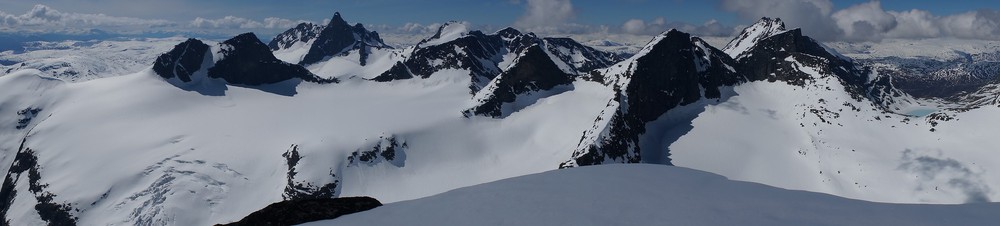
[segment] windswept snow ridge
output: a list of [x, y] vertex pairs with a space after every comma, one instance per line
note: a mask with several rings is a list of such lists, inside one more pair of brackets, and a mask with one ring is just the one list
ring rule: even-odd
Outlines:
[[999, 204], [933, 205], [911, 205], [878, 203], [847, 199], [819, 193], [789, 190], [753, 183], [733, 181], [712, 173], [677, 167], [635, 164], [627, 165], [582, 167], [523, 176], [454, 190], [426, 198], [389, 204], [367, 211], [343, 216], [337, 219], [302, 224], [308, 226], [337, 225], [628, 225], [876, 225], [891, 224], [914, 225], [991, 225], [1000, 219], [994, 212], [1000, 211]]

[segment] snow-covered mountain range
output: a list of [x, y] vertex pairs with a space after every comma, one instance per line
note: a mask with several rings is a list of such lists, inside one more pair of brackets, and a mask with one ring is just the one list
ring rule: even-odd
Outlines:
[[949, 39], [926, 39], [924, 40], [885, 40], [879, 43], [828, 43], [833, 47], [864, 64], [872, 67], [880, 73], [894, 78], [895, 83], [898, 88], [917, 97], [935, 99], [958, 108], [973, 108], [989, 103], [992, 99], [996, 99], [996, 95], [983, 95], [987, 93], [995, 93], [993, 89], [1000, 81], [997, 75], [1000, 75], [1000, 42], [983, 40]]
[[[984, 202], [998, 199], [1000, 163], [994, 156], [998, 106], [970, 103], [961, 109], [914, 97], [896, 86], [898, 80], [871, 63], [850, 58], [803, 34], [809, 30], [787, 29], [779, 19], [762, 18], [720, 50], [702, 39], [677, 30], [665, 31], [628, 58], [581, 44], [570, 38], [547, 38], [509, 28], [490, 33], [470, 29], [466, 24], [451, 21], [414, 46], [394, 48], [360, 24], [350, 26], [338, 12], [327, 25], [301, 24], [281, 34], [267, 44], [250, 32], [221, 42], [179, 38], [131, 75], [98, 75], [84, 82], [36, 69], [14, 70], [0, 77], [0, 161], [0, 172], [7, 172], [0, 193], [0, 215], [11, 225], [61, 224], [104, 225], [200, 225], [233, 222], [273, 202], [294, 199], [371, 196], [385, 203], [421, 198], [462, 187], [561, 168], [620, 163], [648, 163], [676, 165], [715, 173], [734, 179], [877, 202], [926, 203]], [[613, 181], [630, 173], [594, 173], [595, 181]], [[979, 93], [983, 96], [998, 94], [984, 86]], [[838, 200], [837, 207], [860, 202]]]

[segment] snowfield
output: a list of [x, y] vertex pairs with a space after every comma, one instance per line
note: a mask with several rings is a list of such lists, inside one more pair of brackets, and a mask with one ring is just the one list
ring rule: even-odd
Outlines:
[[70, 82], [86, 81], [98, 78], [130, 74], [135, 73], [150, 66], [161, 53], [168, 51], [175, 45], [185, 39], [182, 38], [150, 38], [146, 39], [112, 41], [74, 41], [52, 42], [36, 42], [28, 43], [28, 51], [19, 53], [12, 51], [0, 52], [0, 76], [27, 69], [37, 69], [53, 77], [57, 77]]
[[1000, 219], [1000, 204], [926, 205], [878, 203], [844, 198], [818, 193], [782, 189], [761, 184], [729, 180], [719, 175], [685, 168], [659, 165], [627, 164], [579, 167], [523, 176], [454, 190], [421, 199], [392, 203], [367, 211], [343, 216], [338, 219], [301, 224], [307, 226], [340, 225], [669, 225], [993, 225]]
[[[562, 48], [538, 49], [546, 55], [538, 63], [503, 48], [468, 61], [455, 61], [479, 50], [483, 42], [464, 40], [466, 47], [448, 46], [473, 34], [464, 23], [444, 26], [441, 33], [421, 45], [443, 49], [425, 58], [411, 58], [419, 47], [394, 49], [360, 47], [329, 56], [305, 68], [320, 77], [339, 79], [325, 83], [302, 81], [303, 76], [260, 86], [233, 85], [207, 76], [209, 68], [223, 57], [218, 51], [238, 46], [209, 41], [210, 51], [191, 82], [164, 78], [152, 71], [150, 62], [182, 39], [100, 43], [81, 49], [1, 53], [0, 58], [25, 63], [0, 76], [0, 172], [8, 173], [0, 193], [0, 210], [10, 225], [36, 225], [71, 221], [83, 225], [207, 225], [235, 221], [269, 204], [292, 198], [370, 196], [390, 205], [319, 224], [376, 225], [573, 225], [706, 225], [855, 225], [977, 225], [1000, 219], [996, 212], [1000, 186], [1000, 138], [1000, 107], [994, 104], [972, 109], [951, 109], [893, 91], [892, 81], [876, 73], [838, 77], [831, 68], [812, 68], [833, 60], [798, 53], [770, 60], [803, 75], [792, 80], [735, 80], [719, 87], [720, 99], [705, 98], [710, 82], [689, 84], [695, 99], [654, 114], [638, 124], [613, 124], [619, 109], [650, 104], [637, 97], [622, 102], [622, 90], [637, 87], [673, 98], [674, 79], [651, 88], [631, 78], [658, 78], [660, 73], [632, 74], [666, 59], [695, 60], [698, 74], [712, 68], [734, 75], [746, 65], [714, 64], [712, 59], [733, 59], [707, 51], [709, 43], [670, 31], [643, 46], [594, 40], [607, 48], [635, 50], [636, 56], [592, 73], [576, 70], [588, 62], [587, 52]], [[673, 164], [681, 167], [647, 165], [586, 167], [553, 171], [580, 151], [591, 151], [592, 143], [613, 133], [636, 137], [635, 162]], [[505, 78], [538, 86], [533, 73], [507, 74], [502, 72], [522, 66], [531, 69], [548, 60], [568, 77], [556, 86], [511, 94], [515, 100], [501, 103], [497, 118], [462, 113], [512, 86], [495, 78]], [[755, 46], [772, 35], [800, 33], [780, 31], [777, 19], [772, 26], [753, 29], [730, 49], [737, 56], [765, 56]], [[307, 41], [274, 52], [283, 61], [298, 62], [312, 49]], [[374, 79], [398, 64], [403, 74], [380, 82]], [[559, 40], [526, 39], [534, 47]], [[632, 125], [645, 126], [644, 134], [630, 134]], [[659, 45], [663, 40], [678, 41], [685, 45]], [[851, 85], [842, 81], [853, 78], [869, 78]], [[694, 54], [677, 59], [674, 50]], [[879, 80], [888, 86], [867, 86]], [[180, 51], [172, 66], [184, 59]]]
[[[594, 102], [612, 95], [598, 83], [578, 82], [573, 90], [541, 100], [503, 120], [463, 117], [460, 112], [472, 104], [468, 88], [468, 71], [442, 71], [429, 78], [380, 83], [354, 79], [337, 84], [322, 85], [292, 81], [252, 88], [229, 86], [211, 78], [189, 92], [174, 86], [147, 70], [140, 73], [76, 83], [66, 83], [32, 70], [0, 77], [0, 86], [7, 98], [0, 109], [1, 115], [16, 115], [16, 111], [28, 108], [42, 109], [27, 129], [14, 129], [13, 117], [4, 117], [3, 140], [4, 160], [9, 163], [27, 133], [24, 145], [35, 152], [43, 176], [38, 183], [49, 184], [44, 190], [56, 195], [53, 202], [71, 205], [81, 225], [171, 224], [201, 225], [235, 221], [263, 206], [281, 200], [288, 167], [284, 154], [295, 144], [301, 157], [294, 180], [311, 183], [341, 181], [337, 189], [341, 196], [367, 195], [389, 202], [425, 197], [452, 189], [510, 177], [550, 170], [566, 159], [583, 131], [604, 104]], [[348, 166], [348, 157], [355, 151], [370, 149], [379, 137], [394, 136], [406, 141], [404, 165], [381, 164]], [[15, 225], [39, 221], [32, 207], [37, 202], [30, 196], [17, 196], [7, 217]], [[73, 182], [75, 178], [87, 178], [85, 182]]]

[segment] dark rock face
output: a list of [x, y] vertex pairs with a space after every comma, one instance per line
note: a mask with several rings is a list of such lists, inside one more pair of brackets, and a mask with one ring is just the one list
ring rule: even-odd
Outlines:
[[[471, 31], [469, 35], [443, 44], [430, 46], [418, 46], [404, 64], [414, 76], [426, 78], [435, 72], [445, 69], [466, 69], [471, 71], [472, 82], [469, 87], [474, 93], [483, 87], [501, 71], [497, 65], [502, 56], [510, 51], [507, 47], [517, 48], [508, 45], [499, 35], [487, 35], [477, 31]], [[518, 43], [525, 40], [510, 40], [510, 43]]]
[[586, 165], [602, 164], [607, 162], [636, 163], [641, 161], [639, 141], [646, 131], [646, 123], [655, 120], [668, 111], [676, 107], [691, 104], [703, 98], [721, 98], [719, 86], [730, 86], [745, 82], [745, 77], [725, 66], [736, 64], [733, 60], [723, 52], [708, 45], [698, 38], [693, 38], [687, 33], [671, 30], [658, 42], [651, 47], [650, 51], [633, 62], [635, 68], [620, 75], [619, 79], [626, 79], [626, 83], [613, 87], [618, 91], [605, 111], [614, 111], [610, 119], [598, 118], [594, 124], [605, 123], [609, 133], [601, 136], [600, 125], [586, 132], [571, 160], [560, 165], [561, 168]]
[[[530, 33], [525, 34], [513, 28], [506, 28], [488, 35], [478, 31], [470, 31], [464, 36], [441, 44], [431, 45], [427, 43], [440, 37], [443, 30], [450, 25], [446, 24], [439, 29], [438, 33], [428, 39], [422, 40], [403, 64], [413, 77], [427, 78], [436, 72], [447, 69], [464, 69], [470, 71], [471, 82], [469, 86], [470, 92], [474, 94], [483, 88], [507, 68], [499, 68], [506, 54], [522, 55], [531, 46], [538, 45], [552, 53], [565, 64], [571, 66], [573, 71], [565, 72], [573, 75], [582, 74], [594, 69], [609, 66], [621, 60], [620, 56], [584, 46], [570, 39], [558, 38], [540, 38]], [[380, 80], [394, 80], [391, 76], [402, 75], [403, 69], [394, 67], [391, 73], [384, 73]], [[574, 62], [573, 55], [580, 54], [586, 59], [581, 62]], [[401, 76], [402, 80], [411, 77]]]
[[[301, 159], [297, 145], [293, 145], [281, 156], [286, 159], [286, 163], [288, 167], [287, 176], [287, 183], [282, 196], [285, 200], [300, 200], [313, 199], [332, 198], [336, 196], [338, 186], [340, 182], [339, 180], [334, 180], [334, 182], [317, 186], [307, 182], [299, 182], [294, 179], [297, 174], [296, 167]], [[337, 178], [337, 176], [330, 173], [332, 177]]]
[[328, 57], [340, 55], [355, 49], [361, 51], [361, 65], [365, 65], [367, 60], [367, 56], [370, 52], [370, 48], [391, 48], [382, 41], [377, 32], [367, 30], [360, 24], [351, 27], [341, 16], [339, 12], [334, 15], [329, 24], [325, 26], [319, 34], [308, 52], [299, 63], [301, 65], [307, 65], [319, 62]]
[[336, 80], [330, 80], [319, 78], [300, 65], [290, 64], [277, 59], [265, 45], [252, 33], [244, 33], [221, 43], [221, 55], [222, 59], [215, 63], [215, 66], [208, 70], [208, 76], [212, 78], [222, 78], [229, 84], [252, 85], [259, 85], [276, 83], [294, 78], [299, 78], [305, 81], [321, 83], [336, 82]]
[[219, 225], [238, 226], [246, 225], [261, 226], [280, 226], [300, 224], [315, 221], [333, 219], [345, 215], [369, 210], [383, 205], [377, 200], [370, 197], [347, 197], [343, 198], [313, 199], [297, 200], [284, 201], [272, 204], [251, 214], [237, 222]]
[[[40, 183], [41, 176], [37, 156], [32, 149], [25, 147], [26, 138], [20, 146], [12, 164], [4, 179], [2, 188], [0, 188], [0, 217], [4, 218], [3, 225], [10, 225], [7, 215], [9, 209], [13, 203], [17, 193], [16, 187], [20, 183], [28, 183], [28, 191], [32, 193], [37, 202], [34, 207], [41, 219], [51, 225], [76, 225], [78, 218], [73, 216], [71, 212], [80, 212], [70, 204], [57, 203], [53, 201], [56, 195], [44, 190], [50, 185]], [[28, 181], [21, 181], [21, 179], [28, 179]]]
[[892, 110], [885, 107], [894, 103], [896, 99], [904, 94], [895, 87], [891, 78], [884, 76], [872, 78], [873, 74], [872, 69], [859, 65], [845, 57], [839, 56], [823, 47], [820, 43], [802, 34], [800, 29], [794, 29], [762, 40], [743, 57], [737, 60], [740, 70], [746, 73], [752, 81], [767, 81], [772, 82], [779, 81], [798, 86], [805, 86], [814, 78], [800, 69], [795, 63], [815, 69], [821, 74], [835, 76], [853, 98], [857, 100], [869, 100], [885, 110]]
[[308, 23], [301, 23], [294, 27], [278, 35], [268, 43], [268, 47], [273, 51], [288, 48], [298, 42], [306, 43], [316, 38], [325, 26]]
[[170, 79], [176, 77], [185, 82], [192, 82], [191, 76], [197, 71], [200, 70], [210, 47], [201, 41], [196, 39], [189, 39], [177, 45], [170, 51], [159, 56], [155, 61], [153, 67], [154, 72], [166, 79]]
[[564, 85], [571, 84], [574, 79], [574, 75], [567, 74], [560, 69], [545, 52], [540, 45], [533, 45], [526, 50], [523, 56], [519, 57], [513, 67], [502, 73], [496, 78], [495, 87], [489, 87], [481, 92], [489, 92], [484, 99], [479, 100], [480, 102], [477, 106], [463, 112], [466, 116], [479, 115], [493, 117], [498, 117], [502, 116], [502, 107], [504, 103], [510, 103], [516, 101], [518, 95], [534, 91], [550, 90], [559, 85]]
[[400, 80], [409, 79], [414, 77], [412, 73], [406, 65], [401, 62], [396, 62], [389, 70], [376, 77], [371, 80], [381, 82], [387, 82], [396, 80]]
[[766, 80], [771, 82], [778, 81], [783, 81], [791, 85], [803, 86], [811, 77], [797, 68], [794, 63], [785, 59], [793, 56], [795, 60], [808, 66], [822, 70], [821, 73], [836, 75], [847, 88], [849, 92], [857, 98], [862, 98], [868, 78], [869, 72], [855, 67], [853, 62], [834, 55], [828, 51], [816, 41], [801, 34], [801, 29], [794, 29], [759, 41], [755, 47], [748, 51], [747, 57], [740, 58], [738, 62], [742, 71], [746, 72], [750, 79], [754, 81]]

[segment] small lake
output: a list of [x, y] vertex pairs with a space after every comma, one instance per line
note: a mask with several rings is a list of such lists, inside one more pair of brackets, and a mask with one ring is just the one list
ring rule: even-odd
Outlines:
[[938, 109], [930, 107], [917, 107], [911, 109], [904, 114], [917, 117], [924, 117], [929, 115], [937, 111], [938, 111]]

